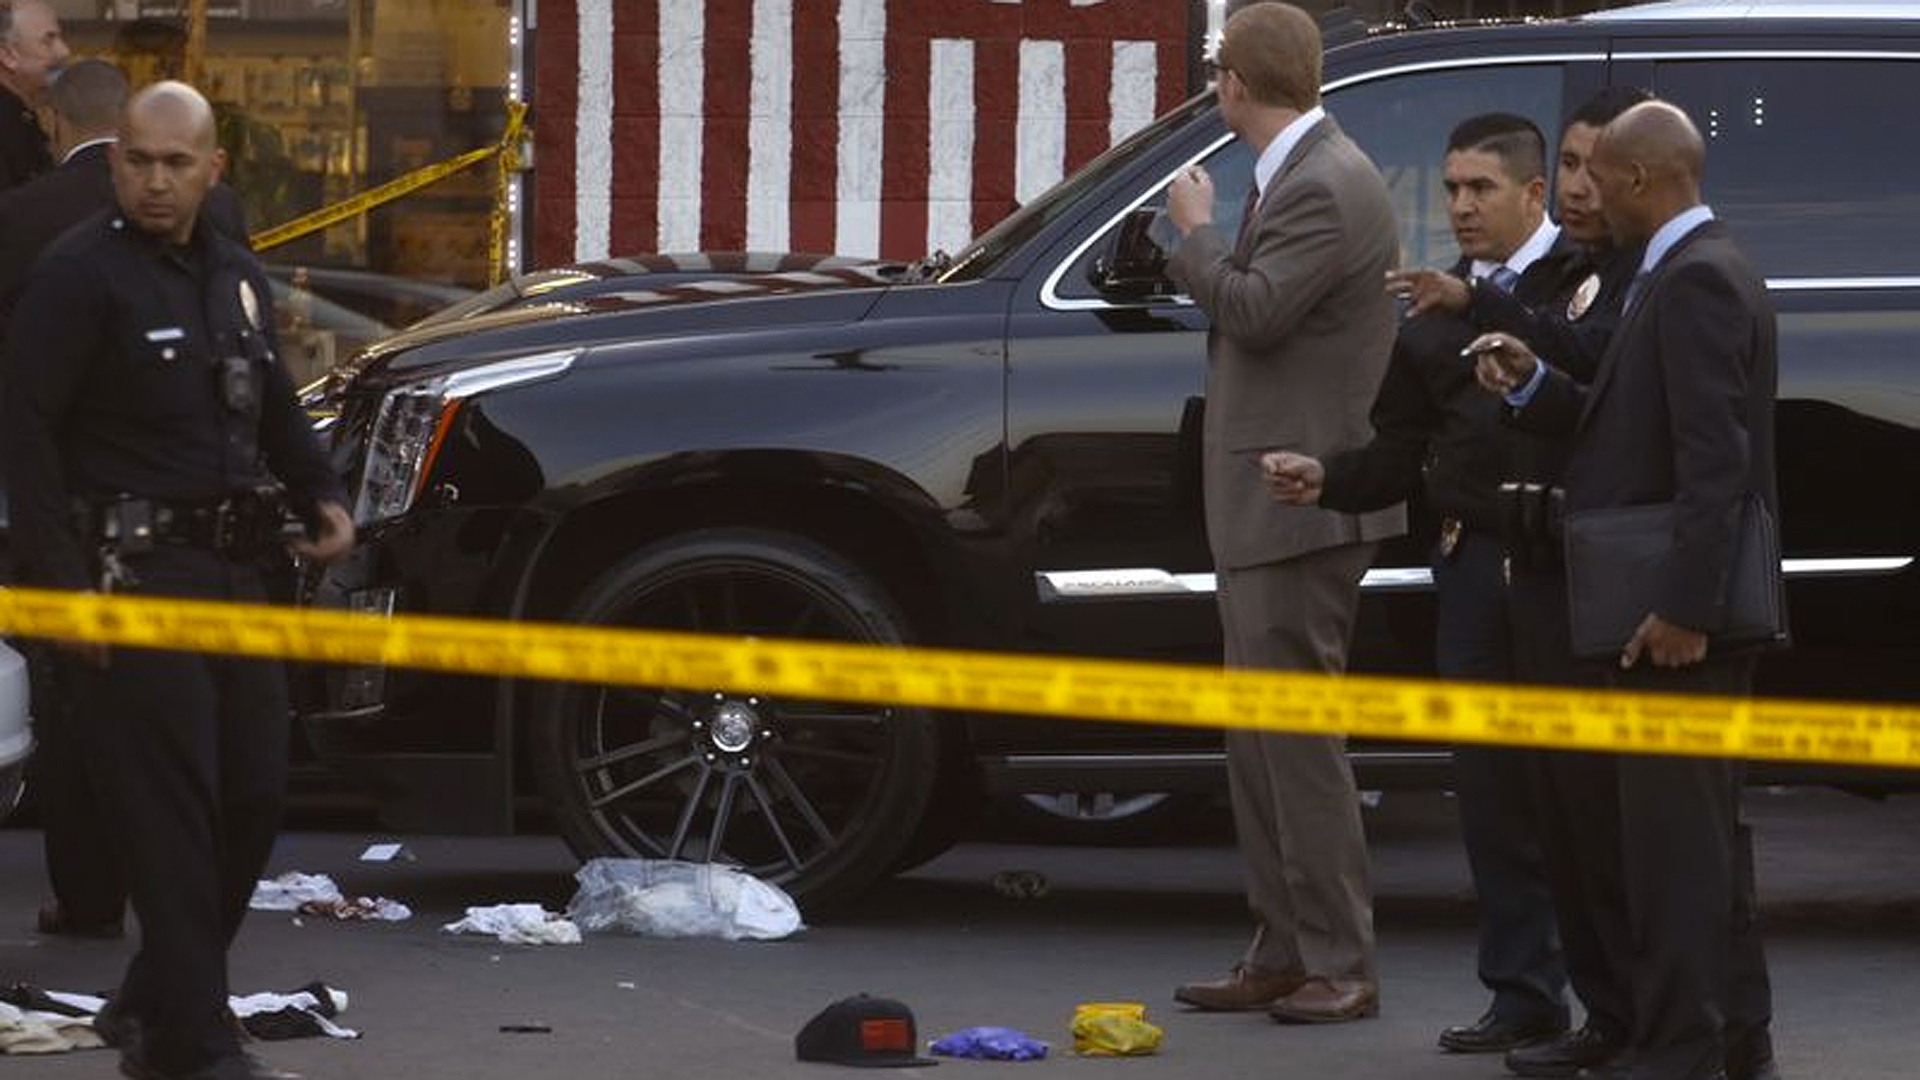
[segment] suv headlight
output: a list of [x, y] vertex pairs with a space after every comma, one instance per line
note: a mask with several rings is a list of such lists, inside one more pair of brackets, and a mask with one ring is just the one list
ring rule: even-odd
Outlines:
[[385, 393], [368, 436], [364, 467], [354, 509], [355, 522], [363, 526], [405, 514], [418, 496], [443, 441], [464, 399], [489, 391], [557, 377], [567, 371], [584, 350], [570, 349], [511, 359], [395, 387]]

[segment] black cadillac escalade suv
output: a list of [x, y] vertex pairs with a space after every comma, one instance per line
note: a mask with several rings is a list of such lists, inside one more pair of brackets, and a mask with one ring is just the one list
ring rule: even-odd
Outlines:
[[[1208, 660], [1219, 648], [1197, 484], [1205, 316], [1158, 279], [1153, 212], [1176, 171], [1201, 162], [1217, 179], [1219, 219], [1231, 230], [1251, 163], [1203, 94], [1131, 137], [955, 255], [914, 265], [767, 255], [629, 258], [527, 275], [378, 345], [328, 385], [334, 448], [355, 493], [364, 547], [317, 582], [313, 602], [348, 608], [1108, 656]], [[1770, 280], [1782, 329], [1779, 429], [1784, 540], [1798, 648], [1769, 662], [1764, 689], [1798, 695], [1912, 697], [1920, 678], [1920, 258], [1920, 14], [1895, 6], [1701, 7], [1658, 5], [1570, 21], [1380, 33], [1329, 51], [1325, 103], [1387, 177], [1409, 265], [1444, 265], [1454, 257], [1437, 173], [1443, 136], [1462, 117], [1494, 109], [1525, 112], [1551, 133], [1570, 108], [1607, 83], [1644, 86], [1690, 111], [1710, 143], [1706, 197]], [[305, 722], [319, 754], [371, 784], [395, 827], [450, 831], [510, 828], [516, 795], [540, 794], [578, 852], [728, 860], [822, 901], [940, 849], [986, 785], [1008, 790], [1198, 791], [1219, 785], [1219, 741], [1191, 733], [662, 690], [645, 692], [355, 669], [321, 672]], [[1387, 549], [1369, 578], [1355, 663], [1360, 670], [1425, 672], [1431, 631], [1426, 552], [1412, 537]], [[1353, 748], [1365, 785], [1437, 782], [1444, 752], [1378, 744]]]

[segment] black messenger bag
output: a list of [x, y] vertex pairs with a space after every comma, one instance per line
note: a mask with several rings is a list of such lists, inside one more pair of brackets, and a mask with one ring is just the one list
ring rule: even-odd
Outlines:
[[[1654, 610], [1666, 559], [1672, 548], [1676, 509], [1671, 503], [1577, 511], [1564, 517], [1564, 545], [1573, 652], [1584, 660], [1617, 658], [1646, 615]], [[1760, 497], [1749, 495], [1742, 507], [1723, 625], [1707, 628], [1713, 651], [1784, 645], [1787, 635], [1779, 539], [1770, 513]]]

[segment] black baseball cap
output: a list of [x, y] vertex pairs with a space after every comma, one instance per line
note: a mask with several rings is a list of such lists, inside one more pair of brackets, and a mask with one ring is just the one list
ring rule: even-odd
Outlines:
[[861, 994], [836, 1001], [810, 1020], [794, 1039], [798, 1060], [864, 1067], [926, 1066], [940, 1064], [934, 1059], [919, 1056], [917, 1027], [911, 1009], [897, 1001]]

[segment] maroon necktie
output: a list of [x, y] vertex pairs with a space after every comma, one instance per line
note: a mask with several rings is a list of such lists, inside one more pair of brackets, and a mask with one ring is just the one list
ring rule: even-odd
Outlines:
[[1256, 181], [1250, 184], [1244, 201], [1242, 215], [1236, 238], [1236, 247], [1243, 243], [1251, 226], [1260, 198], [1260, 188]]

